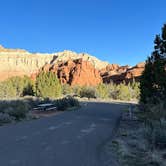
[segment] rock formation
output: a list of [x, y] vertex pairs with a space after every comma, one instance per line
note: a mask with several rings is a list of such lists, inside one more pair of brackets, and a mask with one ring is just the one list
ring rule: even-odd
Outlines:
[[33, 80], [36, 76], [41, 70], [47, 71], [51, 71], [55, 73], [63, 84], [67, 83], [71, 85], [96, 85], [102, 82], [107, 83], [112, 82], [119, 83], [124, 81], [129, 81], [135, 78], [139, 78], [141, 74], [144, 69], [145, 64], [141, 63], [133, 67], [127, 66], [120, 66], [116, 64], [109, 64], [108, 62], [104, 62], [90, 55], [83, 53], [78, 54], [74, 52], [70, 51], [65, 51], [57, 53], [48, 54], [36, 53], [31, 53], [25, 50], [17, 49], [7, 49], [0, 45], [0, 81], [1, 81], [13, 76], [21, 76], [25, 75], [30, 76]]
[[100, 75], [99, 71], [96, 69], [95, 68], [92, 63], [88, 61], [85, 61], [82, 59], [73, 60], [71, 59], [66, 62], [61, 62], [53, 64], [47, 64], [41, 69], [44, 71], [49, 71], [55, 73], [58, 77], [61, 83], [64, 84], [70, 84], [71, 86], [75, 85], [86, 86], [93, 86], [97, 85], [102, 82], [102, 78]]
[[35, 53], [37, 54], [32, 54], [24, 50], [16, 49], [7, 49], [1, 46], [0, 49], [0, 79], [1, 81], [13, 76], [21, 76], [25, 75], [29, 76], [33, 73], [37, 72], [41, 67], [47, 63], [50, 63], [54, 56], [53, 54], [41, 54]]
[[138, 64], [137, 65], [133, 67], [127, 66], [121, 66], [117, 67], [115, 70], [113, 70], [110, 68], [109, 70], [105, 70], [105, 73], [102, 69], [101, 75], [103, 79], [103, 82], [106, 83], [114, 82], [115, 83], [120, 83], [124, 81], [127, 82], [134, 80], [132, 79], [139, 80], [140, 76], [141, 76], [143, 71], [144, 71], [145, 65], [145, 63], [140, 63]]
[[33, 73], [37, 73], [41, 67], [42, 68], [45, 64], [55, 64], [61, 62], [66, 62], [71, 59], [74, 60], [78, 59], [82, 59], [85, 61], [91, 62], [95, 68], [100, 69], [105, 67], [105, 66], [109, 64], [100, 60], [95, 57], [82, 53], [78, 54], [74, 52], [70, 51], [66, 51], [58, 53], [47, 54], [46, 52], [45, 54], [39, 53], [30, 53], [24, 50], [18, 49], [7, 49], [2, 46], [0, 46], [0, 81], [1, 81], [13, 76], [19, 76], [28, 75], [26, 76], [36, 75]]

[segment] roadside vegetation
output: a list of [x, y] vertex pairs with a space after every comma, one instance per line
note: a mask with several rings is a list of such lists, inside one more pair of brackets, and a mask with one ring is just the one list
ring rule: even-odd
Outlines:
[[70, 96], [71, 95], [77, 96], [81, 98], [96, 99], [106, 99], [117, 100], [130, 101], [132, 100], [137, 101], [139, 100], [140, 92], [140, 84], [139, 82], [135, 82], [135, 80], [133, 80], [133, 81], [127, 84], [125, 82], [120, 84], [113, 84], [115, 83], [106, 84], [102, 83], [95, 87], [86, 86], [84, 87], [78, 87], [80, 86], [72, 87], [64, 85], [63, 87], [65, 90], [66, 91], [70, 92]]
[[[5, 100], [1, 100], [0, 103], [0, 125], [2, 125], [6, 123], [13, 123], [24, 120], [30, 120], [35, 119], [39, 117], [36, 113], [34, 114], [33, 108], [38, 106], [39, 104], [50, 103], [56, 106], [56, 110], [55, 111], [51, 111], [51, 113], [55, 113], [58, 111], [63, 111], [67, 110], [68, 111], [72, 111], [78, 109], [80, 106], [79, 101], [76, 99], [70, 96], [68, 96], [63, 98], [57, 99], [51, 99], [47, 98], [43, 99], [44, 98], [30, 97], [26, 97], [18, 99]], [[40, 113], [48, 114], [50, 112], [44, 112], [40, 111]]]
[[141, 112], [143, 120], [144, 120], [146, 129], [147, 129], [148, 137], [152, 146], [152, 150], [156, 148], [160, 144], [161, 147], [163, 145], [166, 149], [166, 95], [166, 24], [165, 24], [162, 29], [162, 33], [161, 35], [157, 35], [154, 42], [154, 50], [151, 56], [147, 58], [145, 69], [142, 76], [141, 81], [140, 87], [141, 91], [140, 101], [141, 107]]
[[139, 83], [134, 81], [128, 84], [122, 83], [118, 85], [112, 83], [108, 84], [100, 84], [95, 87], [83, 86], [85, 87], [77, 86], [61, 85], [60, 82], [54, 73], [50, 72], [41, 72], [36, 78], [36, 80], [31, 80], [28, 76], [20, 77], [13, 77], [0, 83], [0, 124], [24, 120], [29, 119], [35, 118], [31, 115], [33, 108], [42, 103], [51, 103], [53, 104], [58, 108], [56, 109], [61, 111], [68, 110], [74, 110], [79, 107], [79, 102], [77, 101], [81, 98], [94, 99], [101, 99], [108, 100], [106, 99], [117, 100], [138, 100], [140, 94]]
[[161, 166], [165, 166], [166, 160], [166, 23], [162, 29], [162, 34], [156, 36], [154, 43], [154, 50], [151, 55], [147, 60], [146, 63], [145, 69], [142, 75], [140, 85], [140, 102], [138, 106], [133, 109], [133, 113], [131, 118], [130, 111], [123, 113], [123, 117], [120, 123], [120, 127], [118, 131], [116, 136], [109, 146], [107, 144], [107, 151], [112, 151], [112, 153], [117, 153], [116, 157], [119, 165], [128, 166]]

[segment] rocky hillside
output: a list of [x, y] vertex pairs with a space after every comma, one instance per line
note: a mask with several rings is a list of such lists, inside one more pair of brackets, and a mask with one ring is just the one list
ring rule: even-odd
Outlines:
[[89, 61], [86, 61], [82, 59], [78, 59], [72, 60], [71, 59], [66, 62], [60, 62], [52, 64], [48, 64], [43, 67], [42, 70], [45, 71], [49, 71], [53, 72], [57, 75], [61, 82], [63, 84], [78, 85], [82, 86], [87, 85], [96, 85], [102, 82], [102, 78], [98, 69], [95, 68], [93, 64]]
[[96, 57], [91, 56], [87, 54], [81, 53], [83, 54], [78, 54], [74, 52], [68, 51], [66, 51], [58, 53], [47, 54], [37, 53], [30, 53], [24, 50], [18, 49], [7, 49], [1, 46], [0, 47], [0, 80], [3, 80], [12, 76], [19, 76], [26, 75], [31, 76], [31, 74], [35, 73], [46, 64], [55, 64], [61, 62], [66, 62], [70, 59], [74, 60], [76, 59], [80, 59], [80, 58], [84, 60], [92, 63], [94, 67], [100, 69], [106, 66], [109, 63], [98, 60]]
[[7, 49], [1, 46], [0, 47], [0, 79], [1, 81], [13, 76], [21, 76], [26, 75], [31, 77], [35, 79], [36, 75], [42, 70], [54, 72], [58, 77], [62, 83], [67, 83], [71, 85], [96, 85], [102, 82], [107, 83], [111, 81], [118, 83], [124, 80], [128, 81], [134, 78], [138, 78], [141, 74], [144, 69], [144, 63], [139, 64], [133, 67], [127, 66], [120, 66], [116, 64], [109, 64], [108, 62], [104, 62], [90, 55], [83, 53], [78, 54], [74, 52], [70, 51], [65, 51], [57, 53], [48, 54], [36, 53], [31, 53], [25, 50], [17, 49]]
[[24, 50], [16, 49], [7, 49], [1, 46], [0, 49], [0, 80], [4, 80], [10, 77], [15, 76], [19, 76], [26, 75], [31, 76], [31, 74], [36, 72], [43, 66], [47, 63], [50, 63], [54, 56], [53, 54], [41, 54], [35, 53], [37, 54], [32, 54]]
[[120, 83], [124, 81], [127, 82], [132, 81], [133, 79], [133, 78], [137, 80], [139, 80], [139, 79], [141, 75], [144, 70], [145, 66], [145, 63], [143, 62], [141, 63], [140, 63], [133, 67], [127, 66], [129, 65], [125, 66], [112, 65], [108, 65], [105, 69], [101, 70], [100, 69], [100, 74], [102, 78], [104, 83], [110, 83], [112, 81], [116, 83]]

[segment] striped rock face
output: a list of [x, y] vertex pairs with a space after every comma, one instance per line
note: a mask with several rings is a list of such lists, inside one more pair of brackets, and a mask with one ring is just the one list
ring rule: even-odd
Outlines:
[[55, 73], [63, 84], [67, 83], [73, 86], [76, 85], [80, 85], [82, 86], [87, 85], [91, 86], [92, 85], [96, 85], [102, 82], [107, 83], [111, 81], [118, 83], [125, 81], [128, 81], [134, 78], [139, 78], [141, 75], [145, 65], [144, 63], [140, 63], [133, 67], [128, 66], [120, 66], [116, 64], [110, 64], [107, 62], [102, 61], [91, 55], [83, 53], [78, 54], [74, 52], [70, 51], [65, 51], [57, 53], [47, 54], [49, 53], [31, 53], [25, 50], [19, 49], [7, 49], [0, 45], [0, 82], [8, 78], [15, 76], [21, 76], [26, 75], [34, 79], [35, 79], [38, 73], [43, 70], [47, 71], [51, 71]]

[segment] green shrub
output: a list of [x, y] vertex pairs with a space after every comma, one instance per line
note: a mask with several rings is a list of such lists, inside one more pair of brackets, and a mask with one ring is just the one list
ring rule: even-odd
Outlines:
[[130, 90], [131, 99], [135, 99], [139, 100], [140, 96], [140, 83], [139, 82], [135, 82], [135, 80], [132, 81], [132, 82], [128, 84], [129, 92]]
[[83, 87], [79, 86], [73, 86], [72, 88], [72, 92], [73, 92], [75, 96], [79, 96], [80, 98], [80, 94]]
[[0, 124], [7, 123], [9, 123], [13, 121], [15, 119], [9, 115], [10, 114], [4, 113], [0, 113]]
[[1, 102], [0, 107], [0, 112], [3, 113], [7, 114], [12, 117], [13, 117], [17, 120], [20, 120], [26, 117], [26, 115], [31, 108], [29, 104], [21, 100], [14, 100], [10, 101], [5, 101]]
[[29, 77], [25, 76], [23, 78], [23, 82], [24, 86], [23, 87], [22, 96], [28, 96], [26, 95], [33, 96], [34, 94], [35, 89], [35, 85], [34, 81], [32, 81]]
[[109, 86], [106, 84], [102, 84], [104, 83], [100, 84], [99, 84], [96, 89], [97, 93], [97, 97], [104, 99], [105, 99], [109, 98], [110, 94]]
[[30, 79], [30, 78], [26, 76], [22, 77], [15, 76], [17, 77], [12, 77], [0, 83], [0, 98], [6, 98], [21, 97], [27, 95], [32, 95], [34, 94], [33, 91], [34, 88], [33, 83]]
[[129, 89], [129, 87], [124, 84], [121, 83], [121, 84], [117, 86], [117, 99], [122, 100], [130, 100], [131, 99], [131, 95]]
[[73, 107], [77, 106], [75, 107], [79, 106], [79, 101], [76, 99], [70, 96], [68, 96], [67, 99], [69, 106]]
[[62, 91], [63, 95], [70, 95], [74, 92], [73, 91], [72, 87], [68, 84], [64, 84], [63, 86], [62, 84]]
[[118, 89], [117, 90], [117, 85], [112, 82], [108, 85], [109, 89], [109, 98], [113, 99], [117, 99]]
[[62, 111], [66, 110], [69, 105], [68, 104], [66, 98], [62, 98], [64, 99], [60, 99], [56, 101], [56, 105], [58, 110], [62, 110]]
[[96, 98], [96, 92], [94, 88], [92, 87], [83, 87], [80, 92], [80, 97], [85, 97], [89, 99], [92, 98]]
[[66, 109], [71, 107], [75, 107], [79, 106], [79, 104], [78, 100], [72, 97], [69, 96], [61, 99], [59, 99], [55, 101], [55, 105], [56, 105], [58, 110], [62, 110], [62, 111], [66, 110]]

